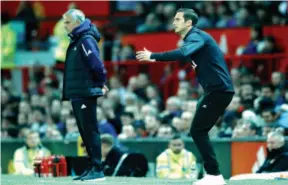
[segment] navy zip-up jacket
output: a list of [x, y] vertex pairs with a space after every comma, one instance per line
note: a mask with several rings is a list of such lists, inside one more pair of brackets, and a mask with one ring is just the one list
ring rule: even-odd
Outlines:
[[71, 41], [67, 50], [66, 56], [65, 65], [63, 88], [63, 98], [64, 100], [81, 98], [97, 96], [103, 96], [102, 88], [106, 82], [106, 70], [103, 63], [100, 58], [99, 53], [99, 49], [97, 44], [100, 40], [100, 35], [97, 29], [91, 22], [88, 18], [86, 20], [73, 30], [68, 36], [70, 37]]
[[221, 91], [234, 92], [233, 86], [229, 71], [225, 62], [223, 53], [222, 52], [215, 41], [210, 35], [203, 31], [193, 26], [183, 39], [184, 43], [180, 48], [171, 51], [158, 53], [152, 53], [150, 58], [159, 61], [172, 61], [183, 60], [191, 62], [192, 67], [195, 69], [198, 81], [203, 88], [205, 92]]

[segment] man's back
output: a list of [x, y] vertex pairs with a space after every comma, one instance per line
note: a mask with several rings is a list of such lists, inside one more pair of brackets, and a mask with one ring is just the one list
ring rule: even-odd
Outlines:
[[[195, 27], [193, 27], [188, 33], [184, 40], [184, 44], [188, 44], [188, 47], [193, 46], [195, 41], [201, 43], [199, 42], [204, 42], [204, 45], [197, 51], [192, 54], [189, 59], [190, 59], [197, 65], [195, 68], [196, 74], [199, 82], [202, 86], [205, 91], [207, 92], [224, 90], [225, 91], [229, 91], [234, 92], [231, 78], [222, 52], [213, 38], [207, 33]], [[191, 41], [194, 43], [190, 45]]]

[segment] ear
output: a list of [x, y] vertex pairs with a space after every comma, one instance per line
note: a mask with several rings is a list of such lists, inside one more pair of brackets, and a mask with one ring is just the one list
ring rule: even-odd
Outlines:
[[187, 22], [186, 20], [186, 24], [189, 26], [192, 26], [192, 20], [188, 20]]

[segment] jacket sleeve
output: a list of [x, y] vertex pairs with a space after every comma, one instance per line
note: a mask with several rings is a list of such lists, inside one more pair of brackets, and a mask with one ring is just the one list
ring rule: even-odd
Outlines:
[[80, 49], [82, 53], [84, 64], [90, 69], [93, 74], [97, 79], [98, 80], [103, 81], [103, 86], [106, 81], [106, 70], [104, 66], [103, 62], [100, 58], [99, 53], [99, 49], [97, 45], [96, 41], [91, 38], [86, 38], [82, 41], [81, 45], [81, 49]]
[[163, 153], [159, 155], [156, 160], [156, 176], [159, 178], [167, 178], [169, 175], [169, 169], [168, 160], [165, 154], [164, 156]]
[[18, 149], [18, 150], [15, 151], [14, 156], [13, 162], [14, 164], [15, 174], [28, 175], [32, 175], [34, 172], [34, 170], [29, 168], [25, 165], [24, 159], [24, 155], [23, 151]]
[[193, 153], [189, 152], [189, 165], [188, 165], [189, 167], [187, 172], [186, 175], [187, 178], [197, 179], [197, 175], [198, 175], [197, 171], [196, 160], [195, 155], [194, 157]]
[[150, 58], [153, 59], [155, 59], [157, 61], [173, 61], [185, 59], [186, 57], [195, 53], [204, 46], [205, 42], [204, 40], [199, 34], [195, 33], [196, 34], [191, 35], [189, 40], [185, 42], [185, 44], [179, 48], [171, 51], [165, 52], [156, 53], [152, 53]]

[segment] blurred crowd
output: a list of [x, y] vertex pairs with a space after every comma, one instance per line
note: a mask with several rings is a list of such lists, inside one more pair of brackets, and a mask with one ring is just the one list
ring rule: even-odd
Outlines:
[[[98, 99], [97, 117], [100, 132], [109, 134], [119, 139], [152, 137], [155, 138], [170, 138], [176, 133], [185, 137], [190, 135], [190, 127], [197, 105], [197, 99], [204, 93], [197, 83], [194, 84], [187, 81], [180, 81], [177, 93], [166, 100], [163, 99], [163, 92], [154, 84], [150, 81], [148, 74], [141, 73], [136, 76], [130, 77], [126, 86], [117, 76], [110, 77], [107, 83], [110, 90], [106, 96]], [[31, 75], [31, 80], [28, 85], [28, 90], [20, 95], [15, 93], [10, 80], [6, 78], [2, 78], [1, 91], [1, 138], [23, 138], [30, 129], [39, 132], [41, 138], [64, 140], [78, 139], [79, 134], [74, 115], [72, 111], [70, 102], [65, 101], [61, 102], [62, 72], [47, 68], [44, 71], [39, 68], [35, 67]], [[211, 137], [219, 138], [226, 137], [230, 138], [249, 137], [258, 137], [265, 136], [271, 131], [277, 129], [286, 134], [288, 129], [288, 99], [287, 82], [283, 73], [276, 71], [272, 73], [270, 83], [266, 84], [262, 83], [259, 77], [254, 74], [246, 67], [232, 69], [231, 74], [235, 87], [236, 94], [222, 117], [218, 120], [216, 125], [210, 132]]]
[[[163, 31], [171, 31], [173, 28], [172, 24], [174, 16], [178, 8], [185, 7], [192, 7], [199, 15], [199, 19], [197, 25], [200, 28], [221, 28], [244, 27], [251, 26], [256, 23], [263, 25], [283, 25], [287, 24], [287, 2], [283, 1], [273, 2], [275, 1], [207, 1], [163, 2], [155, 2], [145, 1], [143, 2], [138, 2], [131, 6], [131, 4], [127, 4], [130, 8], [134, 10], [137, 18], [135, 30], [137, 33], [141, 33]], [[123, 1], [123, 7], [125, 4]]]
[[[287, 23], [287, 1], [246, 1], [182, 2], [156, 2], [152, 1], [130, 2], [123, 1], [121, 7], [135, 11], [135, 16], [129, 17], [129, 21], [124, 17], [110, 22], [118, 27], [114, 32], [109, 31], [109, 27], [100, 28], [105, 39], [104, 48], [105, 55], [103, 60], [120, 61], [135, 60], [135, 49], [133, 45], [121, 45], [121, 36], [128, 32], [142, 33], [160, 31], [172, 31], [171, 26], [175, 13], [179, 7], [193, 7], [200, 15], [197, 26], [201, 28], [223, 28], [251, 26], [251, 38], [248, 46], [238, 47], [237, 54], [252, 54], [277, 53], [281, 51], [277, 46], [274, 38], [270, 36], [263, 37], [263, 25], [283, 25]], [[97, 113], [100, 133], [107, 133], [122, 139], [148, 137], [160, 137], [164, 138], [171, 137], [176, 133], [185, 136], [189, 136], [189, 130], [197, 105], [197, 100], [203, 92], [196, 82], [191, 83], [180, 78], [179, 89], [175, 95], [164, 100], [163, 91], [150, 81], [149, 74], [140, 73], [139, 75], [130, 77], [127, 83], [118, 76], [112, 76], [108, 82], [110, 90], [106, 96], [99, 99]], [[31, 73], [27, 91], [20, 95], [15, 93], [11, 79], [3, 77], [1, 83], [1, 138], [11, 137], [15, 138], [22, 137], [30, 130], [39, 132], [41, 138], [68, 140], [78, 138], [79, 134], [70, 103], [61, 101], [63, 73], [48, 67], [43, 71], [41, 67], [34, 66]], [[224, 114], [218, 121], [217, 125], [211, 130], [211, 137], [228, 137], [265, 136], [270, 131], [276, 128], [287, 134], [288, 124], [288, 99], [287, 82], [284, 74], [276, 71], [270, 76], [270, 83], [264, 85], [258, 75], [245, 67], [231, 69], [231, 74], [235, 85], [236, 95]], [[43, 45], [36, 40], [46, 40], [37, 34], [39, 22], [44, 16], [41, 3], [32, 3], [24, 1], [19, 4], [16, 19], [25, 22], [25, 43], [22, 47], [28, 49], [44, 48], [48, 45]], [[6, 37], [1, 37], [3, 56], [2, 60], [9, 61], [15, 53], [15, 48], [19, 48], [19, 36], [15, 35], [9, 24], [10, 18], [4, 14], [1, 29]], [[55, 44], [55, 58], [57, 62], [63, 62], [69, 40], [61, 28], [62, 19], [55, 26], [52, 40]], [[69, 3], [68, 9], [77, 8], [77, 3]], [[106, 52], [108, 47], [111, 52]]]

